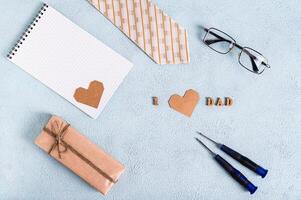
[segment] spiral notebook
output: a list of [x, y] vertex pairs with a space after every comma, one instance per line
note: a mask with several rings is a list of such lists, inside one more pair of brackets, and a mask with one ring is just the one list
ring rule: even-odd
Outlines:
[[66, 99], [93, 118], [97, 118], [132, 67], [133, 64], [83, 30], [69, 20], [53, 8], [44, 4], [35, 19], [15, 46], [7, 56], [10, 61], [11, 61]]

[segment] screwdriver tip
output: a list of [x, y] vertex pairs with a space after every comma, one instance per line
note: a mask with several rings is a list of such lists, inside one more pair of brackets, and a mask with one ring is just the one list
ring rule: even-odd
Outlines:
[[200, 131], [196, 131], [197, 134], [198, 132], [198, 134], [203, 136], [203, 135]]

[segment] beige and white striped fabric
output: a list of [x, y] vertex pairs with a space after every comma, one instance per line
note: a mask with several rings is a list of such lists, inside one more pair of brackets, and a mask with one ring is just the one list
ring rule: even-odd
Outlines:
[[116, 26], [122, 31], [158, 64], [174, 64], [189, 63], [190, 57], [188, 44], [187, 31], [167, 15], [149, 0], [87, 0], [96, 8]]

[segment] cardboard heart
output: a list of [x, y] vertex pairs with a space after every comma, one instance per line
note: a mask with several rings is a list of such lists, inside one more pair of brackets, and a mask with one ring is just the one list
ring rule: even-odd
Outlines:
[[76, 89], [75, 94], [74, 92], [74, 97], [77, 102], [93, 107], [97, 109], [99, 105], [104, 89], [103, 83], [95, 80], [96, 81], [92, 81], [87, 89], [81, 87]]
[[198, 92], [192, 89], [186, 91], [183, 97], [180, 96], [176, 94], [171, 96], [169, 100], [169, 104], [171, 108], [189, 117], [191, 116], [195, 108], [198, 103], [200, 98]]

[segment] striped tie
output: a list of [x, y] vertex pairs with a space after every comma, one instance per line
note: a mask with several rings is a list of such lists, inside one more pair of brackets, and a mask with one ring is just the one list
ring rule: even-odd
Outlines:
[[89, 2], [117, 27], [122, 31], [135, 43], [149, 56], [158, 64], [176, 64], [189, 63], [190, 58], [187, 35], [187, 31], [167, 15], [149, 0], [89, 0]]

